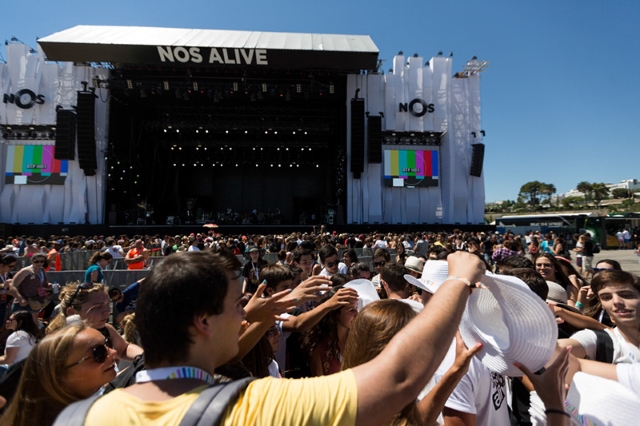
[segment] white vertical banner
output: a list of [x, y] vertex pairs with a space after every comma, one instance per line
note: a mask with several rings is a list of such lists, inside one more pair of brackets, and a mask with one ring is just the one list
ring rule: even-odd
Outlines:
[[430, 66], [422, 66], [423, 86], [423, 98], [424, 102], [428, 105], [434, 105], [434, 113], [428, 113], [423, 116], [423, 125], [425, 131], [435, 131], [434, 120], [435, 107], [433, 87], [433, 74], [432, 70]]
[[448, 114], [449, 84], [452, 66], [449, 58], [441, 57], [433, 57], [430, 62], [430, 66], [432, 70], [433, 92], [435, 108], [433, 115], [435, 131], [444, 132], [448, 131]]
[[425, 130], [424, 123], [424, 118], [428, 114], [428, 107], [424, 101], [422, 57], [410, 57], [409, 61], [407, 77], [408, 83], [408, 92], [409, 104], [413, 105], [408, 112], [409, 127], [408, 130], [415, 132], [422, 132]]
[[385, 76], [385, 80], [384, 91], [385, 95], [384, 104], [384, 110], [385, 116], [383, 122], [383, 130], [388, 131], [396, 131], [396, 115], [398, 108], [398, 103], [396, 97], [396, 81], [401, 78], [391, 73], [386, 75]]
[[408, 102], [407, 97], [407, 89], [404, 83], [405, 79], [405, 66], [404, 64], [405, 60], [403, 55], [397, 55], [394, 59], [394, 75], [397, 77], [394, 79], [395, 95], [396, 104], [394, 109], [395, 113], [395, 131], [403, 131], [407, 129], [406, 113], [402, 112], [398, 107], [400, 104], [404, 104]]

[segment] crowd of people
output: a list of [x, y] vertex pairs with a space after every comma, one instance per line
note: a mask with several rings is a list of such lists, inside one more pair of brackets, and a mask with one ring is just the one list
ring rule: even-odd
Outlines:
[[[200, 419], [220, 419], [218, 424], [498, 425], [533, 424], [568, 425], [575, 421], [605, 422], [616, 416], [609, 412], [591, 412], [566, 393], [565, 383], [581, 396], [583, 375], [597, 376], [615, 390], [601, 398], [640, 398], [640, 278], [622, 269], [619, 263], [602, 255], [588, 233], [581, 235], [443, 232], [403, 234], [341, 234], [320, 229], [316, 232], [266, 236], [205, 233], [169, 236], [16, 237], [0, 241], [1, 317], [4, 321], [4, 354], [0, 359], [0, 404], [5, 406], [0, 425], [72, 424], [70, 418], [85, 424], [194, 424]], [[83, 282], [53, 284], [46, 278], [49, 271], [61, 271], [60, 253], [91, 251]], [[148, 269], [146, 276], [123, 289], [105, 286], [103, 273], [116, 259], [122, 259], [127, 269]], [[538, 358], [516, 351], [519, 344], [539, 352]]]

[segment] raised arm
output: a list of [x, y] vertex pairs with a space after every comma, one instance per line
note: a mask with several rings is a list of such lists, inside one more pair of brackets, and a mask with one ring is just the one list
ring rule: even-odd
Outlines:
[[470, 349], [467, 349], [459, 333], [456, 333], [456, 357], [453, 365], [447, 371], [436, 385], [424, 398], [418, 405], [421, 420], [423, 425], [435, 425], [439, 414], [443, 409], [447, 400], [469, 368], [472, 357], [483, 347], [480, 343]]
[[429, 303], [430, 308], [424, 310], [399, 333], [391, 341], [379, 356], [367, 363], [353, 368], [358, 390], [358, 407], [356, 424], [363, 426], [384, 424], [395, 414], [416, 397], [432, 376], [444, 357], [456, 332], [471, 289], [464, 280], [474, 283], [480, 280], [485, 271], [484, 263], [475, 255], [460, 251], [452, 254], [448, 258], [450, 276], [460, 277], [445, 281]]

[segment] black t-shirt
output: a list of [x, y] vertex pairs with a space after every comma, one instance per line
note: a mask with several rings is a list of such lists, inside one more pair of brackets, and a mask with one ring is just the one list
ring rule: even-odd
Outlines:
[[594, 244], [592, 240], [586, 240], [584, 243], [583, 248], [582, 255], [588, 257], [592, 257], [593, 255], [593, 246]]
[[256, 264], [250, 261], [244, 265], [242, 273], [243, 277], [248, 278], [248, 283], [245, 290], [251, 293], [255, 293], [260, 283], [259, 271], [263, 266], [260, 261]]

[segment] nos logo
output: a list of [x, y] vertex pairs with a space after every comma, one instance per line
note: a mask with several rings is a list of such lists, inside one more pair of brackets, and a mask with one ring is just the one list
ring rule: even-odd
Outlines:
[[21, 89], [15, 94], [4, 94], [3, 99], [3, 103], [7, 104], [8, 103], [14, 104], [18, 107], [22, 109], [28, 109], [32, 107], [37, 104], [44, 104], [45, 95], [36, 95], [36, 93], [29, 89]]

